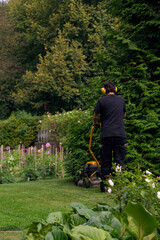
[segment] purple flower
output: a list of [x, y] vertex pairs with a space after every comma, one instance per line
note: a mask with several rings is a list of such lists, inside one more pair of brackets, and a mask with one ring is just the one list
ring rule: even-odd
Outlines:
[[50, 143], [46, 143], [46, 146], [47, 148], [50, 147]]
[[6, 148], [7, 152], [10, 148], [8, 145]]
[[7, 157], [3, 156], [3, 160], [4, 159]]

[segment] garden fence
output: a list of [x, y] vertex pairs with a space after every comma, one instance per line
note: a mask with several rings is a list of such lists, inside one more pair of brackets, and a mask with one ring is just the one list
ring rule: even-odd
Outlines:
[[45, 175], [46, 168], [50, 167], [54, 168], [54, 173], [56, 177], [59, 172], [62, 178], [64, 177], [64, 169], [63, 164], [64, 156], [65, 158], [68, 154], [68, 148], [64, 149], [64, 148], [60, 142], [58, 147], [56, 147], [49, 143], [45, 143], [47, 144], [42, 144], [40, 149], [37, 148], [37, 146], [32, 146], [27, 148], [26, 149], [24, 145], [18, 145], [16, 149], [11, 149], [9, 146], [4, 148], [3, 144], [2, 146], [1, 144], [0, 151], [0, 169], [1, 175], [5, 173], [6, 172], [12, 171], [12, 173], [16, 169], [22, 168], [27, 170], [28, 169], [32, 167], [36, 171], [41, 168], [42, 170], [42, 178], [45, 179]]

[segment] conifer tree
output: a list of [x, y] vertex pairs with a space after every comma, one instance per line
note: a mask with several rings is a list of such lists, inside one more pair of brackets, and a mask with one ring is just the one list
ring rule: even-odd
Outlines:
[[105, 75], [119, 87], [119, 94], [123, 95], [127, 103], [127, 114], [126, 127], [128, 138], [128, 149], [127, 160], [132, 166], [132, 163], [136, 165], [139, 164], [146, 168], [153, 167], [156, 174], [159, 174], [160, 160], [160, 130], [159, 125], [160, 101], [159, 97], [160, 93], [160, 70], [159, 65], [160, 61], [159, 54], [159, 50], [160, 46], [159, 41], [159, 12], [160, 8], [159, 1], [135, 1], [137, 0], [119, 1], [111, 0], [107, 2], [107, 6], [112, 16], [116, 18], [117, 26], [108, 35], [108, 43], [110, 41], [112, 48], [109, 55], [102, 54], [100, 58], [100, 65], [103, 70], [105, 70]]

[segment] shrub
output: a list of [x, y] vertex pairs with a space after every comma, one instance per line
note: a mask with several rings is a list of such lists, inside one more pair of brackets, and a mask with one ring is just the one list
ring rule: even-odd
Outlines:
[[[66, 170], [68, 174], [73, 175], [83, 166], [84, 166], [87, 161], [93, 160], [88, 148], [89, 146], [90, 132], [92, 125], [93, 119], [92, 121], [93, 110], [83, 111], [80, 108], [79, 110], [75, 110], [68, 112], [58, 113], [53, 116], [44, 116], [42, 122], [42, 128], [48, 127], [54, 133], [54, 137], [57, 142], [62, 142], [63, 147], [68, 148], [68, 155], [64, 159], [64, 165]], [[92, 147], [93, 151], [97, 157], [99, 157], [100, 129], [96, 129], [94, 132]]]
[[20, 111], [16, 113], [13, 113], [7, 120], [1, 121], [0, 122], [0, 133], [1, 131], [0, 138], [0, 145], [4, 145], [4, 147], [9, 146], [14, 149], [17, 145], [21, 144], [23, 144], [27, 147], [34, 144], [35, 140], [36, 140], [40, 124], [38, 120], [39, 118], [34, 116], [34, 117], [24, 111]]

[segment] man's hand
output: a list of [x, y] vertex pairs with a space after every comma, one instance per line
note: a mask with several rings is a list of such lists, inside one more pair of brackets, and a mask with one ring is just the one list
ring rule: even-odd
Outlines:
[[93, 124], [94, 127], [98, 127], [98, 129], [101, 125], [101, 124], [97, 122], [98, 123]]
[[98, 114], [94, 113], [93, 118], [93, 125], [97, 123], [98, 119]]

